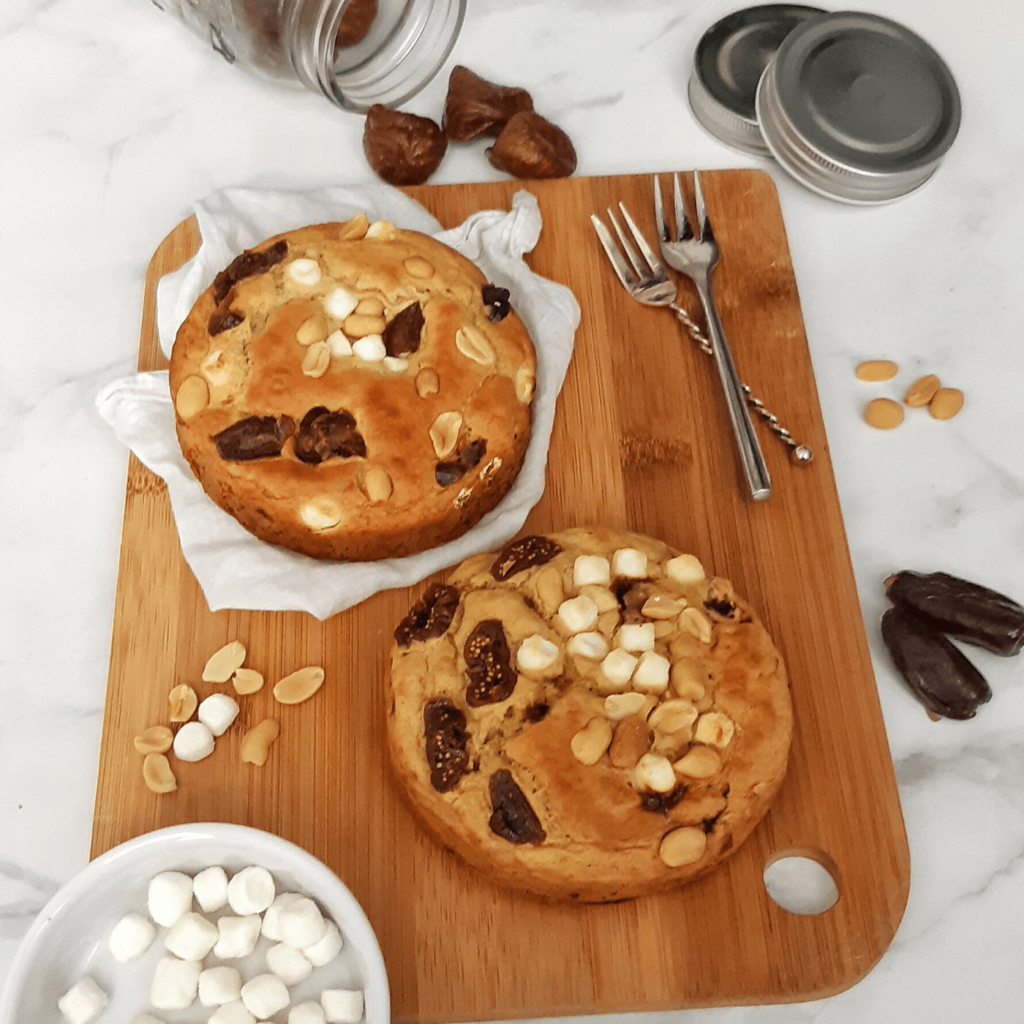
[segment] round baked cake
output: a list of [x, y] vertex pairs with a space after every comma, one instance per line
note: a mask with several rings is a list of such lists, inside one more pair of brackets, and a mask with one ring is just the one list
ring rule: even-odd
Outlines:
[[445, 584], [432, 584], [396, 629], [392, 655], [388, 731], [393, 773], [416, 813], [436, 839], [497, 882], [544, 898], [607, 901], [636, 897], [694, 880], [734, 853], [766, 812], [785, 775], [792, 732], [792, 710], [785, 666], [764, 627], [727, 579], [708, 577], [698, 559], [648, 537], [601, 528], [581, 528], [547, 536], [529, 536], [463, 562]]
[[418, 552], [460, 536], [501, 500], [517, 478], [529, 439], [536, 356], [526, 328], [510, 306], [508, 290], [490, 284], [474, 263], [428, 236], [359, 216], [347, 222], [312, 226], [278, 235], [236, 258], [203, 293], [178, 331], [171, 356], [170, 382], [181, 449], [208, 495], [258, 538], [321, 559], [372, 560]]

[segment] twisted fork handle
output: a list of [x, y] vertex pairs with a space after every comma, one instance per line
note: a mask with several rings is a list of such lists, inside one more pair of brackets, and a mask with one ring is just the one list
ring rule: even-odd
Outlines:
[[[747, 383], [740, 381], [740, 387], [749, 406], [759, 414], [773, 433], [790, 448], [790, 458], [793, 463], [800, 465], [809, 464], [813, 459], [813, 451], [809, 446], [798, 443], [776, 417], [753, 393]], [[706, 355], [713, 356], [713, 350], [710, 342], [684, 308], [673, 302], [670, 307], [691, 337]]]

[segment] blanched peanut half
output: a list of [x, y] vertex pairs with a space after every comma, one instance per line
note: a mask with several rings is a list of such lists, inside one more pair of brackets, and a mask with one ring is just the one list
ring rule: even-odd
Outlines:
[[424, 398], [430, 395], [438, 393], [440, 384], [438, 372], [431, 367], [423, 367], [417, 374], [415, 381], [416, 390], [419, 397]]
[[167, 726], [157, 725], [148, 728], [134, 738], [135, 749], [140, 753], [145, 755], [153, 753], [164, 753], [169, 750], [173, 741], [173, 733]]
[[457, 411], [448, 411], [439, 414], [434, 421], [429, 429], [429, 435], [436, 454], [439, 459], [445, 458], [455, 450], [463, 422], [463, 415]]
[[342, 328], [347, 337], [356, 339], [371, 335], [380, 335], [384, 330], [386, 325], [383, 316], [371, 316], [354, 313], [348, 316], [342, 323]]
[[246, 668], [237, 668], [231, 680], [236, 692], [242, 695], [252, 694], [260, 690], [264, 684], [264, 676], [254, 669]]
[[903, 410], [900, 404], [890, 399], [884, 398], [877, 398], [868, 403], [864, 411], [864, 418], [867, 423], [877, 429], [893, 429], [903, 422], [904, 416]]
[[331, 346], [325, 341], [320, 341], [311, 344], [307, 349], [301, 364], [303, 374], [312, 378], [318, 378], [325, 375], [330, 366], [332, 353]]
[[604, 707], [606, 715], [613, 721], [619, 721], [631, 715], [638, 714], [648, 701], [645, 695], [634, 691], [610, 694], [605, 698]]
[[670, 761], [664, 756], [647, 752], [641, 756], [635, 767], [634, 774], [635, 781], [640, 788], [653, 792], [664, 794], [672, 792], [676, 785], [676, 777]]
[[680, 627], [696, 637], [701, 643], [710, 644], [712, 637], [712, 626], [710, 621], [698, 608], [688, 607], [683, 610], [678, 618]]
[[879, 382], [892, 379], [898, 371], [898, 367], [896, 363], [889, 360], [868, 360], [860, 363], [856, 368], [856, 377], [860, 380], [868, 382]]
[[182, 420], [188, 420], [204, 410], [209, 402], [209, 388], [205, 379], [199, 376], [190, 376], [183, 381], [178, 390], [175, 401], [175, 408]]
[[598, 716], [593, 718], [581, 729], [575, 733], [570, 742], [571, 751], [578, 761], [585, 765], [589, 766], [597, 763], [608, 748], [612, 740], [612, 724], [606, 719]]
[[198, 699], [194, 690], [188, 684], [179, 684], [170, 691], [168, 697], [170, 708], [170, 721], [175, 722], [186, 722], [192, 717], [198, 705]]
[[479, 331], [469, 325], [465, 325], [456, 331], [455, 343], [458, 350], [469, 359], [481, 365], [489, 365], [495, 362], [495, 354], [489, 342]]
[[305, 320], [298, 328], [296, 334], [296, 340], [302, 347], [325, 341], [328, 335], [328, 326], [325, 317], [320, 314], [314, 314]]
[[419, 279], [426, 279], [432, 277], [435, 272], [433, 265], [425, 259], [419, 256], [413, 256], [406, 259], [403, 264], [404, 268], [411, 277]]
[[644, 617], [656, 620], [666, 620], [676, 618], [688, 605], [683, 597], [675, 598], [665, 594], [653, 594], [644, 604], [641, 610]]
[[224, 683], [231, 679], [236, 670], [243, 665], [247, 651], [242, 641], [234, 640], [225, 645], [211, 656], [202, 672], [202, 681], [207, 682]]
[[928, 374], [918, 379], [909, 386], [904, 398], [905, 404], [911, 407], [922, 407], [927, 406], [940, 387], [939, 378], [933, 374]]
[[382, 299], [376, 296], [367, 296], [359, 300], [353, 312], [358, 315], [382, 317], [384, 313], [384, 304]]
[[393, 483], [389, 475], [381, 466], [371, 466], [366, 469], [363, 479], [363, 486], [368, 499], [375, 504], [385, 501], [391, 496], [393, 489]]
[[143, 777], [147, 788], [156, 793], [161, 794], [175, 791], [177, 787], [176, 780], [170, 767], [168, 758], [162, 753], [148, 753], [145, 758], [143, 765]]
[[701, 779], [709, 778], [716, 774], [721, 768], [721, 758], [717, 751], [711, 747], [698, 745], [693, 747], [681, 758], [674, 763], [673, 767], [678, 773], [692, 778]]
[[724, 749], [730, 742], [735, 732], [735, 726], [732, 720], [726, 715], [720, 712], [708, 712], [701, 716], [697, 721], [694, 733], [694, 737], [697, 742]]
[[950, 419], [957, 415], [964, 405], [964, 396], [962, 391], [954, 388], [941, 388], [936, 391], [929, 404], [929, 411], [933, 418], [944, 420]]
[[271, 745], [276, 739], [280, 732], [280, 722], [271, 718], [264, 720], [247, 732], [242, 739], [240, 746], [241, 761], [259, 766], [264, 765], [269, 755]]
[[559, 569], [554, 566], [546, 566], [538, 572], [534, 582], [537, 600], [542, 611], [549, 616], [554, 615], [564, 600], [564, 588], [562, 575]]
[[673, 830], [665, 835], [659, 847], [659, 857], [668, 867], [679, 867], [694, 863], [700, 859], [704, 852], [707, 840], [703, 828], [688, 826]]
[[275, 684], [273, 691], [274, 697], [279, 703], [291, 705], [301, 703], [314, 695], [323, 683], [325, 678], [325, 671], [317, 666], [306, 666], [284, 677]]

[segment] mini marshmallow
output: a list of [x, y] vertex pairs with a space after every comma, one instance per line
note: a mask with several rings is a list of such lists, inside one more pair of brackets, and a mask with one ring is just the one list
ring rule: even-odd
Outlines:
[[323, 304], [326, 312], [332, 317], [338, 320], [343, 320], [354, 311], [359, 301], [358, 297], [342, 287], [336, 287], [324, 297]]
[[613, 554], [611, 564], [612, 576], [639, 579], [647, 576], [647, 555], [638, 549], [629, 547], [616, 550]]
[[261, 920], [258, 914], [239, 916], [224, 916], [218, 919], [217, 924], [219, 935], [218, 940], [213, 949], [214, 955], [221, 959], [238, 959], [250, 955], [254, 950], [260, 934]]
[[263, 916], [261, 934], [274, 942], [280, 942], [282, 938], [279, 921], [279, 916], [281, 909], [300, 898], [302, 894], [291, 892], [279, 893]]
[[227, 966], [218, 966], [205, 969], [200, 975], [198, 985], [198, 993], [199, 999], [203, 1006], [219, 1006], [240, 1000], [241, 978], [239, 972], [235, 968]]
[[271, 946], [266, 953], [266, 966], [274, 974], [281, 978], [287, 986], [293, 987], [306, 978], [312, 971], [313, 965], [301, 950], [297, 949], [282, 942]]
[[193, 882], [191, 877], [180, 872], [168, 871], [154, 876], [148, 887], [148, 912], [155, 923], [165, 927], [172, 927], [182, 915], [191, 910], [193, 889]]
[[608, 643], [600, 633], [594, 632], [580, 632], [570, 638], [567, 644], [567, 650], [570, 654], [594, 660], [602, 660], [608, 653]]
[[198, 705], [197, 716], [199, 721], [207, 726], [215, 738], [219, 737], [229, 728], [239, 713], [239, 705], [233, 698], [223, 693], [213, 693]]
[[243, 869], [232, 877], [228, 885], [228, 902], [235, 913], [242, 916], [262, 913], [271, 905], [275, 896], [275, 883], [269, 871], [259, 866], [251, 866]]
[[610, 564], [607, 558], [597, 555], [580, 555], [575, 559], [573, 571], [573, 582], [577, 588], [590, 584], [609, 585], [611, 578]]
[[117, 922], [111, 932], [108, 941], [108, 948], [118, 963], [125, 963], [140, 955], [149, 947], [155, 937], [156, 931], [151, 921], [135, 913], [128, 913]]
[[242, 1000], [246, 1008], [259, 1019], [267, 1019], [287, 1006], [290, 1001], [290, 995], [284, 982], [274, 974], [262, 974], [254, 977], [243, 985], [241, 991]]
[[362, 359], [369, 362], [378, 362], [384, 360], [387, 354], [387, 350], [381, 335], [374, 334], [362, 337], [352, 343], [353, 354]]
[[217, 926], [198, 913], [188, 911], [171, 928], [165, 938], [165, 945], [168, 951], [183, 960], [201, 961], [213, 948], [219, 937], [219, 931]]
[[193, 893], [201, 909], [207, 913], [215, 912], [227, 904], [228, 894], [228, 877], [223, 867], [213, 866], [199, 872], [193, 879]]
[[653, 622], [647, 623], [626, 623], [621, 626], [615, 636], [616, 645], [626, 651], [636, 652], [653, 651], [655, 646], [655, 627]]
[[635, 689], [646, 693], [663, 694], [668, 687], [671, 664], [668, 659], [654, 651], [649, 650], [641, 654], [638, 664], [632, 676], [632, 684]]
[[316, 903], [308, 897], [301, 896], [279, 910], [279, 922], [281, 934], [281, 941], [297, 949], [302, 949], [314, 944], [322, 938], [326, 929], [326, 923]]
[[326, 1020], [324, 1011], [320, 1003], [314, 1002], [305, 1002], [292, 1006], [289, 1010], [287, 1024], [325, 1024]]
[[245, 1006], [240, 999], [239, 1000], [223, 1004], [215, 1010], [208, 1020], [208, 1024], [257, 1024], [257, 1019]]
[[669, 560], [665, 564], [666, 573], [671, 579], [685, 586], [697, 584], [705, 580], [705, 571], [701, 563], [695, 556], [688, 554], [683, 554]]
[[601, 662], [600, 670], [603, 676], [612, 684], [625, 686], [629, 681], [638, 662], [639, 659], [620, 647], [611, 651]]
[[324, 966], [332, 961], [340, 952], [344, 944], [342, 935], [337, 925], [329, 919], [326, 923], [326, 929], [323, 937], [316, 943], [303, 949], [304, 954], [314, 967]]
[[58, 1001], [58, 1010], [70, 1024], [88, 1024], [98, 1018], [108, 1004], [108, 996], [90, 976], [85, 976], [73, 985]]
[[157, 963], [151, 986], [150, 1003], [157, 1009], [165, 1010], [188, 1009], [196, 999], [199, 977], [202, 971], [202, 964], [198, 961], [184, 961], [172, 956], [164, 956]]
[[321, 1002], [325, 1015], [325, 1020], [331, 1024], [355, 1024], [363, 1017], [363, 992], [359, 990], [328, 989], [321, 992]]
[[175, 735], [173, 743], [173, 750], [176, 757], [180, 760], [188, 762], [197, 762], [210, 755], [214, 749], [214, 735], [206, 724], [198, 721], [185, 722]]
[[557, 645], [537, 633], [524, 640], [518, 649], [516, 657], [517, 668], [524, 673], [541, 672], [551, 667], [557, 661], [559, 652]]
[[408, 367], [409, 363], [408, 360], [402, 357], [390, 356], [386, 356], [383, 361], [384, 366], [389, 370], [396, 373], [404, 372]]
[[558, 617], [570, 633], [577, 633], [589, 630], [597, 623], [598, 611], [596, 604], [587, 596], [583, 595], [566, 600], [560, 605], [557, 613]]
[[288, 276], [297, 283], [310, 287], [314, 286], [321, 280], [321, 270], [316, 260], [305, 258], [300, 258], [292, 261], [287, 267]]

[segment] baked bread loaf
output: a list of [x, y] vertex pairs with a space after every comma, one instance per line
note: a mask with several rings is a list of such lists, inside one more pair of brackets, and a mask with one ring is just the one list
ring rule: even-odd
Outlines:
[[178, 331], [171, 356], [170, 382], [181, 449], [208, 495], [258, 538], [319, 559], [372, 560], [411, 554], [459, 537], [500, 501], [517, 478], [529, 439], [536, 356], [526, 328], [510, 306], [508, 290], [491, 285], [472, 262], [429, 237], [359, 216], [347, 222], [312, 226], [278, 235], [236, 258], [203, 293]]
[[498, 883], [545, 898], [597, 902], [636, 897], [694, 880], [735, 852], [766, 812], [784, 777], [792, 733], [792, 711], [785, 665], [762, 624], [725, 578], [707, 578], [699, 561], [648, 537], [601, 528], [582, 528], [512, 541], [502, 552], [473, 556], [457, 568], [447, 584], [433, 584], [396, 629], [392, 654], [388, 732], [393, 774], [418, 816], [437, 840]]

